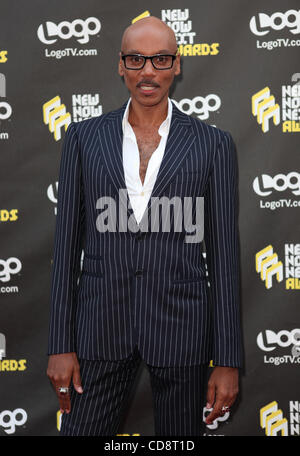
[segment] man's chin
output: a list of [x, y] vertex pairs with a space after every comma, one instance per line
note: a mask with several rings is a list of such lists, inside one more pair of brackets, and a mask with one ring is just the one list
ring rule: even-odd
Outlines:
[[163, 97], [153, 93], [154, 94], [145, 94], [136, 96], [132, 95], [131, 94], [131, 98], [141, 105], [147, 107], [155, 106], [161, 103], [164, 103], [165, 101], [165, 96], [163, 96]]

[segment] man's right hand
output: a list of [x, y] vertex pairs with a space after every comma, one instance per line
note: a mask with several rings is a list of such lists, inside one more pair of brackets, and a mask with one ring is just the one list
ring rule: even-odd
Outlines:
[[69, 413], [71, 409], [70, 394], [68, 393], [60, 393], [59, 390], [60, 387], [70, 387], [71, 379], [75, 390], [81, 395], [83, 391], [81, 383], [80, 370], [78, 360], [75, 352], [70, 352], [72, 353], [67, 353], [51, 355], [49, 357], [47, 372], [47, 376], [48, 376], [54, 388], [59, 400], [60, 408], [61, 413]]

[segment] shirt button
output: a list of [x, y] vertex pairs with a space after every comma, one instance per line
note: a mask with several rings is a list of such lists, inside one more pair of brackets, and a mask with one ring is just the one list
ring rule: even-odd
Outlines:
[[144, 191], [142, 191], [140, 195], [143, 196], [144, 196]]

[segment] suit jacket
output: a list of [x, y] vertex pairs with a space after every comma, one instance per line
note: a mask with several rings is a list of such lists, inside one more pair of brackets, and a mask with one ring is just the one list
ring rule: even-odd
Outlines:
[[[119, 189], [126, 189], [122, 158], [122, 120], [126, 103], [120, 109], [77, 123], [70, 123], [65, 137], [60, 166], [51, 294], [51, 309], [48, 353], [52, 354], [76, 351], [79, 358], [117, 360], [127, 357], [136, 345], [146, 363], [156, 366], [193, 365], [207, 362], [212, 358], [215, 365], [239, 367], [241, 363], [241, 341], [239, 315], [239, 263], [237, 207], [237, 162], [234, 143], [230, 134], [183, 113], [173, 104], [172, 121], [164, 155], [148, 206], [140, 225], [136, 222], [128, 201], [120, 200]], [[170, 199], [174, 197], [204, 197], [204, 242], [185, 243], [186, 230], [179, 231], [174, 228], [174, 213], [168, 233], [160, 227], [157, 232], [144, 231], [142, 222], [149, 220], [153, 200], [164, 196]], [[136, 229], [120, 230], [117, 220], [117, 231], [100, 232], [97, 228], [97, 218], [101, 212], [97, 207], [97, 200], [105, 195], [116, 200], [116, 211], [127, 215]], [[203, 255], [205, 243], [208, 278]], [[85, 256], [81, 265], [82, 249]]]

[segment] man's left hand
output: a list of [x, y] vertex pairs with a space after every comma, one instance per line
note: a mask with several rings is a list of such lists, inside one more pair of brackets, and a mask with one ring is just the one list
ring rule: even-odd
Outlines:
[[[238, 392], [238, 379], [239, 377], [238, 368], [215, 366], [208, 382], [207, 397], [207, 401], [206, 408], [209, 409], [213, 407], [213, 409], [207, 417], [206, 420], [206, 424], [211, 425], [216, 418], [225, 414], [229, 409], [236, 399]], [[222, 407], [229, 407], [226, 411]]]

